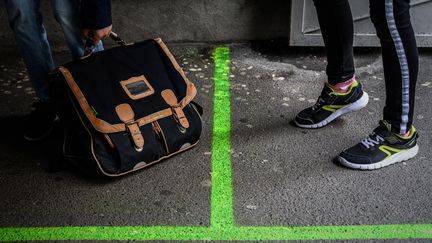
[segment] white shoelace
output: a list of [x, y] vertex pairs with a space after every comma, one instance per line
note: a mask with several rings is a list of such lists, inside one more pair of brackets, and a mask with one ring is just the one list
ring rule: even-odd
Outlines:
[[368, 149], [375, 146], [380, 144], [380, 142], [384, 142], [385, 140], [381, 136], [377, 135], [376, 134], [375, 139], [371, 136], [375, 135], [373, 134], [369, 136], [362, 141], [362, 144]]

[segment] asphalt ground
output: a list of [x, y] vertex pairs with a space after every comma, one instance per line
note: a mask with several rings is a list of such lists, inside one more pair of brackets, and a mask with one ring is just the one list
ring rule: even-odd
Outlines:
[[[325, 54], [322, 49], [301, 49], [285, 48], [273, 43], [231, 46], [230, 82], [231, 86], [231, 155], [234, 222], [240, 226], [317, 226], [405, 224], [430, 224], [432, 220], [432, 169], [430, 165], [432, 134], [431, 126], [432, 112], [430, 95], [432, 88], [432, 51], [421, 50], [419, 79], [416, 100], [415, 124], [420, 133], [420, 153], [415, 159], [376, 171], [368, 172], [346, 169], [333, 162], [333, 158], [343, 149], [358, 142], [375, 128], [380, 118], [385, 99], [382, 63], [377, 49], [361, 49], [356, 52], [357, 75], [371, 97], [369, 105], [361, 111], [344, 116], [325, 128], [317, 130], [305, 130], [293, 127], [290, 123], [298, 111], [314, 103], [325, 80]], [[177, 59], [199, 91], [196, 99], [205, 109], [204, 117], [205, 127], [200, 144], [195, 148], [143, 171], [115, 180], [97, 180], [84, 177], [61, 166], [61, 130], [59, 126], [48, 140], [41, 143], [27, 143], [22, 137], [22, 128], [34, 97], [23, 63], [15, 49], [2, 50], [0, 62], [0, 127], [2, 135], [0, 143], [0, 227], [104, 226], [210, 226], [210, 212], [213, 103], [214, 79], [214, 63], [211, 57], [213, 47], [178, 45], [170, 47]], [[59, 64], [69, 59], [67, 53], [55, 53]]]

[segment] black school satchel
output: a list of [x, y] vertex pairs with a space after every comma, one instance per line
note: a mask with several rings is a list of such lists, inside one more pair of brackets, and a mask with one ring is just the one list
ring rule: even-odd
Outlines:
[[53, 99], [59, 116], [65, 131], [63, 154], [68, 162], [87, 174], [115, 177], [139, 170], [191, 148], [198, 143], [202, 130], [202, 107], [192, 102], [197, 92], [194, 84], [190, 82], [166, 46], [161, 39], [153, 39], [133, 44], [126, 44], [114, 34], [112, 35], [122, 46], [91, 54], [79, 60], [65, 64], [52, 74]]

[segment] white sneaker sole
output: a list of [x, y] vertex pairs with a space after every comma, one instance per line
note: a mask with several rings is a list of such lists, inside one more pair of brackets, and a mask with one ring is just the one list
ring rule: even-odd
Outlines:
[[297, 126], [301, 128], [312, 129], [322, 128], [323, 127], [327, 125], [334, 120], [343, 115], [352, 112], [357, 111], [367, 106], [367, 105], [369, 101], [369, 95], [365, 92], [363, 92], [363, 96], [358, 100], [352, 104], [348, 106], [342, 108], [338, 110], [332, 114], [324, 120], [318, 123], [309, 125], [300, 124], [296, 121], [294, 121]]
[[337, 158], [340, 163], [345, 166], [353, 169], [362, 170], [374, 170], [382, 168], [390, 165], [409, 160], [413, 158], [417, 155], [419, 150], [419, 146], [417, 144], [416, 146], [412, 148], [395, 154], [378, 163], [372, 164], [366, 165], [368, 164], [359, 164], [353, 163], [340, 156]]

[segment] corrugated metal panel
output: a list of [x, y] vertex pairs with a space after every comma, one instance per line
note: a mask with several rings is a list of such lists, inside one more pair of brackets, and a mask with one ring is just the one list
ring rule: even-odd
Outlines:
[[[292, 0], [291, 27], [290, 44], [294, 46], [323, 46], [323, 45], [315, 9], [312, 0]], [[369, 9], [369, 0], [350, 0], [351, 8], [353, 13], [355, 32], [355, 37], [354, 46], [379, 46], [379, 42], [376, 36], [374, 28], [370, 20]], [[419, 47], [432, 47], [432, 0], [413, 0], [411, 12], [412, 21]]]

